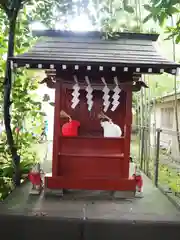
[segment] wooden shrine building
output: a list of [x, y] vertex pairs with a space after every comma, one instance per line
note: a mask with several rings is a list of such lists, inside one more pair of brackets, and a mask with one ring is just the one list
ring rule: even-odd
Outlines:
[[[131, 137], [132, 109], [132, 91], [139, 91], [141, 87], [146, 86], [141, 80], [141, 74], [161, 74], [165, 72], [172, 74], [176, 74], [179, 65], [162, 57], [157, 51], [154, 45], [159, 35], [153, 34], [119, 33], [117, 38], [112, 40], [106, 40], [101, 32], [94, 32], [78, 33], [54, 31], [49, 31], [37, 32], [39, 39], [29, 52], [14, 57], [10, 59], [13, 63], [14, 68], [24, 67], [32, 69], [45, 69], [48, 77], [42, 82], [46, 82], [48, 87], [55, 88], [54, 142], [53, 149], [52, 176], [45, 176], [45, 183], [47, 188], [52, 189], [81, 189], [98, 190], [123, 191], [135, 193], [136, 189], [135, 181], [129, 174], [130, 143]], [[118, 138], [105, 138], [97, 115], [102, 112], [111, 118], [115, 124], [119, 125], [122, 131], [122, 136]], [[62, 136], [61, 128], [66, 121], [60, 118], [61, 109], [69, 114], [72, 119], [78, 120], [80, 124], [78, 136]]]

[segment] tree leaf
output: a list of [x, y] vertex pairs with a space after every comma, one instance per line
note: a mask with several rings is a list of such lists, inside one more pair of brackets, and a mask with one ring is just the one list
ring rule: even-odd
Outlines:
[[143, 21], [143, 23], [145, 23], [152, 19], [153, 17], [152, 13], [151, 13], [145, 17]]
[[55, 105], [55, 103], [53, 102], [49, 102], [50, 105], [54, 107]]
[[50, 96], [48, 94], [44, 94], [43, 99], [44, 102], [48, 102], [50, 100]]
[[143, 5], [146, 10], [150, 12], [152, 11], [152, 7], [150, 6], [151, 5], [145, 4]]
[[171, 34], [166, 38], [163, 40], [171, 40], [174, 36], [174, 34]]
[[179, 13], [180, 11], [179, 9], [173, 6], [171, 6], [167, 11], [169, 15], [172, 15], [176, 13]]
[[[153, 4], [155, 8], [157, 8], [161, 6], [164, 2], [164, 0], [156, 0], [158, 1], [153, 1]], [[166, 1], [167, 1], [168, 0], [166, 0]], [[165, 3], [166, 5], [166, 2]]]
[[161, 27], [163, 26], [165, 22], [168, 17], [166, 13], [165, 12], [161, 12], [159, 16], [157, 16], [159, 23]]
[[180, 34], [176, 37], [175, 42], [176, 40], [176, 44], [179, 44], [180, 42]]
[[47, 116], [45, 112], [40, 112], [38, 113], [42, 116]]
[[126, 5], [125, 4], [124, 9], [125, 11], [129, 13], [134, 13], [134, 8], [132, 6]]
[[170, 0], [170, 1], [172, 5], [176, 5], [176, 4], [180, 3], [179, 0]]
[[123, 4], [124, 6], [128, 5], [128, 0], [123, 0]]

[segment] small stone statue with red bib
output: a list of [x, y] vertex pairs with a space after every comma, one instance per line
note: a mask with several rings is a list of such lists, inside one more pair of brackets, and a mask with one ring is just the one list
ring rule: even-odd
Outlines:
[[34, 165], [29, 174], [29, 179], [32, 184], [32, 188], [30, 193], [33, 194], [40, 194], [41, 191], [43, 186], [43, 182], [41, 176], [42, 171], [40, 167], [40, 164], [38, 163]]

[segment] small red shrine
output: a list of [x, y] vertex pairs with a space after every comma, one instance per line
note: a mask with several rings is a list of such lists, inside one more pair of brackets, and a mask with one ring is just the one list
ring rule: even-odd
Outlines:
[[[45, 184], [48, 189], [75, 189], [98, 190], [123, 191], [135, 193], [136, 189], [136, 184], [134, 179], [129, 175], [129, 168], [132, 114], [132, 91], [138, 91], [143, 87], [147, 87], [141, 80], [141, 74], [161, 74], [165, 72], [172, 74], [176, 74], [179, 65], [166, 59], [158, 54], [153, 44], [157, 39], [159, 35], [151, 34], [119, 33], [115, 40], [107, 40], [103, 38], [103, 33], [97, 32], [75, 33], [71, 32], [51, 31], [44, 31], [36, 33], [40, 38], [34, 46], [29, 52], [14, 57], [10, 59], [13, 63], [14, 68], [23, 67], [38, 69], [45, 69], [47, 74], [47, 78], [43, 80], [49, 88], [55, 88], [55, 104], [54, 129], [52, 175], [45, 177]], [[118, 138], [112, 138], [104, 137], [98, 116], [102, 112], [109, 117], [116, 124], [122, 129], [122, 136]], [[69, 120], [60, 117], [61, 111], [80, 123], [78, 130], [78, 136], [62, 136], [62, 125]]]

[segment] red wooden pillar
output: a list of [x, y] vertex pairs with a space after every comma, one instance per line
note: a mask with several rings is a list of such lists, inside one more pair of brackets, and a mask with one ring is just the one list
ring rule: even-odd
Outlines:
[[52, 169], [52, 176], [58, 176], [58, 161], [59, 155], [60, 137], [61, 130], [60, 127], [60, 120], [61, 102], [61, 85], [60, 81], [58, 81], [56, 82], [55, 97], [54, 115], [54, 129], [53, 144]]
[[130, 161], [129, 156], [130, 158], [130, 151], [131, 137], [131, 133], [132, 115], [132, 91], [131, 89], [127, 89], [126, 92], [126, 107], [125, 124], [125, 134], [124, 155], [124, 160], [125, 158], [124, 165], [124, 172], [128, 175], [124, 177], [128, 178], [129, 176], [129, 167]]

